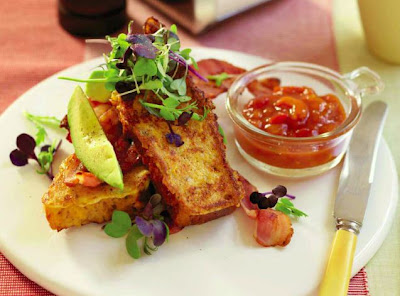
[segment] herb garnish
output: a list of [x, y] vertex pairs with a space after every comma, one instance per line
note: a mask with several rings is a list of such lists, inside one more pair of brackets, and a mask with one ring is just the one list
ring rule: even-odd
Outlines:
[[112, 217], [112, 221], [105, 226], [104, 232], [111, 237], [118, 238], [127, 235], [125, 243], [127, 252], [132, 258], [137, 259], [141, 257], [141, 253], [140, 246], [143, 245], [143, 251], [148, 255], [157, 250], [169, 237], [169, 229], [160, 213], [164, 209], [161, 203], [161, 196], [158, 194], [154, 194], [150, 199], [142, 213], [143, 217], [137, 215], [133, 223], [128, 213], [122, 211], [114, 210]]
[[223, 81], [230, 78], [237, 76], [235, 75], [229, 74], [225, 72], [223, 72], [217, 75], [210, 75], [206, 77], [210, 80], [214, 80], [217, 87], [221, 86]]
[[45, 130], [44, 126], [48, 126], [54, 128], [59, 128], [60, 124], [60, 120], [55, 117], [43, 116], [37, 116], [29, 113], [25, 111], [24, 114], [27, 119], [33, 123], [34, 123], [37, 129], [36, 138], [36, 145], [40, 145], [44, 141], [47, 134], [46, 130]]
[[10, 154], [10, 159], [12, 163], [16, 166], [24, 166], [28, 164], [29, 159], [35, 160], [41, 168], [37, 173], [42, 174], [46, 174], [51, 181], [54, 177], [52, 167], [53, 162], [55, 153], [57, 152], [62, 142], [61, 139], [56, 146], [55, 140], [52, 145], [46, 145], [42, 146], [38, 155], [36, 155], [35, 150], [37, 146], [34, 138], [27, 134], [23, 133], [18, 136], [16, 141], [18, 149], [13, 150]]
[[[294, 207], [293, 203], [288, 199], [295, 199], [295, 196], [288, 194], [286, 187], [282, 185], [279, 185], [269, 192], [261, 193], [257, 191], [251, 193], [250, 198], [251, 203], [258, 205], [259, 209], [275, 208], [275, 210], [283, 212], [284, 214], [291, 215], [296, 217], [307, 216], [307, 214]], [[283, 198], [287, 196], [289, 198]], [[267, 197], [265, 196], [270, 195]]]
[[[29, 120], [34, 123], [37, 129], [36, 139], [29, 135], [24, 133], [19, 135], [16, 140], [17, 149], [13, 150], [10, 154], [10, 161], [16, 166], [23, 166], [27, 165], [29, 159], [35, 160], [39, 165], [41, 169], [36, 172], [40, 174], [46, 174], [51, 181], [54, 177], [52, 166], [53, 161], [56, 153], [60, 147], [62, 142], [61, 139], [59, 142], [53, 141], [51, 145], [40, 146], [44, 141], [47, 135], [44, 125], [59, 129], [60, 122], [57, 118], [45, 116], [37, 116], [24, 111], [25, 117]], [[35, 149], [37, 147], [41, 149], [36, 156]]]
[[[132, 34], [129, 25], [127, 34], [120, 34], [116, 37], [106, 36], [112, 47], [111, 51], [105, 58], [103, 78], [79, 79], [64, 77], [59, 78], [78, 82], [97, 83], [105, 83], [105, 87], [111, 91], [117, 90], [122, 99], [134, 99], [137, 94], [145, 93], [140, 102], [146, 109], [151, 114], [169, 121], [175, 121], [183, 114], [192, 114], [189, 119], [202, 120], [207, 116], [208, 110], [204, 110], [203, 116], [193, 112], [198, 108], [196, 102], [188, 103], [192, 98], [187, 95], [186, 77], [189, 71], [204, 81], [209, 81], [196, 71], [197, 65], [191, 55], [191, 49], [182, 49], [178, 35], [176, 25], [172, 25], [170, 29], [163, 27], [153, 34]], [[161, 104], [147, 101], [148, 95], [147, 91], [152, 91]], [[188, 115], [183, 115], [186, 119]]]

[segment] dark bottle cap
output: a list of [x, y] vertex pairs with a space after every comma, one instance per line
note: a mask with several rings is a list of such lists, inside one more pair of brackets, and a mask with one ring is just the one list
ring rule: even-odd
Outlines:
[[71, 34], [83, 37], [103, 37], [108, 34], [115, 32], [123, 26], [127, 21], [126, 10], [126, 4], [125, 0], [73, 0], [58, 0], [58, 13], [60, 25]]

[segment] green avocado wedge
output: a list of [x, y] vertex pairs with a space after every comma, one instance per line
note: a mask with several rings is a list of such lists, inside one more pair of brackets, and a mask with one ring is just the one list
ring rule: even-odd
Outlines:
[[[106, 102], [108, 102], [111, 96], [111, 91], [107, 90], [105, 86], [105, 83], [95, 82], [87, 82], [85, 91], [88, 97], [90, 97], [92, 100], [105, 103]], [[91, 73], [89, 79], [94, 79], [105, 78], [104, 73], [104, 71], [100, 70], [96, 70]]]
[[122, 190], [124, 186], [122, 172], [112, 145], [108, 140], [95, 114], [95, 113], [81, 87], [77, 86], [74, 91], [68, 105], [68, 120], [70, 128], [71, 139], [75, 150], [76, 155], [86, 168], [97, 177], [112, 186]]

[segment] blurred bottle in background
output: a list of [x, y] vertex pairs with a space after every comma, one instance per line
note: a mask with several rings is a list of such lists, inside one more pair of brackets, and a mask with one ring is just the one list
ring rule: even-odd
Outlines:
[[400, 64], [400, 0], [359, 0], [358, 3], [362, 22], [367, 43], [370, 51], [378, 57], [388, 62]]
[[126, 0], [58, 0], [58, 13], [60, 25], [71, 34], [83, 37], [103, 37], [118, 30], [127, 22], [126, 9]]

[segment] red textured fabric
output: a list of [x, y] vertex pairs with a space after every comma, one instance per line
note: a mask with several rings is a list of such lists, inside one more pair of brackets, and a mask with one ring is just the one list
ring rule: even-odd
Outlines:
[[13, 101], [24, 92], [45, 78], [67, 67], [82, 61], [84, 52], [84, 44], [83, 40], [73, 37], [67, 33], [59, 26], [57, 18], [57, 0], [38, 0], [32, 1], [22, 0], [2, 1], [0, 3], [0, 113]]
[[368, 285], [368, 281], [367, 274], [365, 270], [365, 268], [363, 268], [351, 279], [349, 287], [348, 296], [370, 296]]
[[[336, 69], [338, 68], [335, 51], [331, 20], [332, 0], [317, 1], [281, 0], [266, 4], [221, 24], [207, 34], [194, 39], [185, 34], [186, 43], [231, 49], [245, 52], [276, 60], [299, 60], [317, 63]], [[0, 8], [0, 113], [21, 94], [45, 78], [71, 65], [82, 62], [84, 54], [84, 44], [82, 40], [73, 37], [61, 29], [57, 21], [56, 0], [38, 0], [34, 1], [18, 0], [9, 1], [1, 0]], [[0, 296], [43, 296], [54, 295], [36, 284], [23, 275], [0, 253]], [[351, 281], [348, 295], [355, 296], [369, 295], [366, 272], [363, 268]], [[131, 13], [138, 23], [149, 14], [148, 8], [139, 3], [135, 3], [135, 9]], [[142, 15], [136, 17], [135, 12]]]

